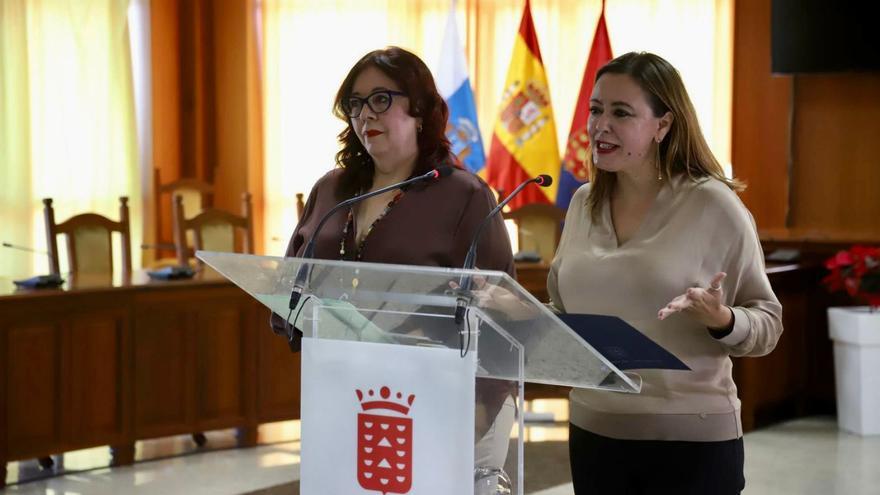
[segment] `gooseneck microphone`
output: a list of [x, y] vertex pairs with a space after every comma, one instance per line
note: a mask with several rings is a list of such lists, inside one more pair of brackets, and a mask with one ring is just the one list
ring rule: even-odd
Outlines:
[[48, 255], [48, 252], [46, 251], [34, 249], [30, 247], [24, 246], [15, 245], [8, 242], [2, 242], [2, 247], [9, 248], [17, 250], [29, 252], [37, 254]]
[[[434, 180], [449, 176], [453, 172], [452, 167], [442, 165], [422, 175], [369, 192], [340, 202], [325, 214], [319, 222], [301, 257], [303, 259], [309, 259], [314, 257], [316, 241], [321, 230], [330, 217], [338, 211], [374, 196], [390, 191], [403, 188], [419, 182]], [[298, 304], [309, 277], [311, 264], [303, 263], [299, 268], [295, 279], [294, 286], [290, 294], [289, 309], [294, 310]]]
[[[59, 286], [65, 282], [59, 274], [52, 273], [48, 275], [39, 275], [23, 280], [13, 280], [13, 283], [17, 286], [37, 289], [48, 288], [54, 288]], [[3, 241], [0, 245], [5, 248], [42, 255], [48, 255], [47, 251], [35, 249], [31, 247], [18, 245]]]
[[[473, 269], [476, 264], [477, 245], [485, 228], [494, 217], [510, 201], [523, 189], [529, 184], [534, 183], [542, 187], [547, 187], [551, 185], [554, 180], [549, 175], [543, 174], [536, 177], [528, 179], [520, 184], [489, 213], [478, 227], [468, 251], [464, 262], [463, 269]], [[466, 309], [469, 301], [463, 297], [459, 297], [457, 301], [455, 315], [455, 322], [458, 326], [463, 322]], [[470, 276], [462, 275], [459, 285], [463, 294], [471, 290], [472, 280]]]

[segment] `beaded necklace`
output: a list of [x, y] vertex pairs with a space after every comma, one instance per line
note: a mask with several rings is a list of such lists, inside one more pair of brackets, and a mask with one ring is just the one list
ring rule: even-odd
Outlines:
[[[361, 261], [366, 243], [366, 242], [375, 226], [379, 223], [398, 202], [404, 193], [404, 190], [399, 190], [380, 214], [369, 227], [356, 248], [354, 261]], [[347, 220], [343, 229], [340, 244], [340, 259], [345, 259], [345, 242], [350, 228], [353, 232], [354, 217], [353, 208], [349, 208]]]

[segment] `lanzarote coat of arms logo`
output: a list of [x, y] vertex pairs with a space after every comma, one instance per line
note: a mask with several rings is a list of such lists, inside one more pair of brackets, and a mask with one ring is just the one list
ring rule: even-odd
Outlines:
[[386, 494], [407, 494], [412, 486], [412, 466], [413, 448], [412, 443], [413, 421], [409, 414], [415, 395], [411, 394], [406, 398], [400, 391], [393, 395], [388, 386], [382, 386], [377, 394], [371, 388], [365, 393], [360, 390], [355, 390], [363, 412], [358, 414], [357, 469], [357, 476], [360, 486], [367, 490], [373, 490]]

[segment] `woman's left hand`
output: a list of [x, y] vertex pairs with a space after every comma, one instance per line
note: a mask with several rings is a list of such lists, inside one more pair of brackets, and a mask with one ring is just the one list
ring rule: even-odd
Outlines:
[[720, 285], [727, 274], [723, 272], [719, 272], [712, 278], [707, 289], [696, 287], [688, 288], [686, 293], [678, 296], [658, 312], [658, 319], [662, 320], [676, 312], [682, 312], [710, 328], [719, 329], [729, 327], [733, 317], [731, 309], [723, 304], [723, 290]]

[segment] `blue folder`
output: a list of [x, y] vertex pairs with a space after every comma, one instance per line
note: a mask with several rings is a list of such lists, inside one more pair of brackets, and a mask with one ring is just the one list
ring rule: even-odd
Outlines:
[[647, 369], [691, 370], [688, 366], [672, 354], [618, 317], [603, 315], [566, 313], [557, 315], [569, 327], [620, 370]]

